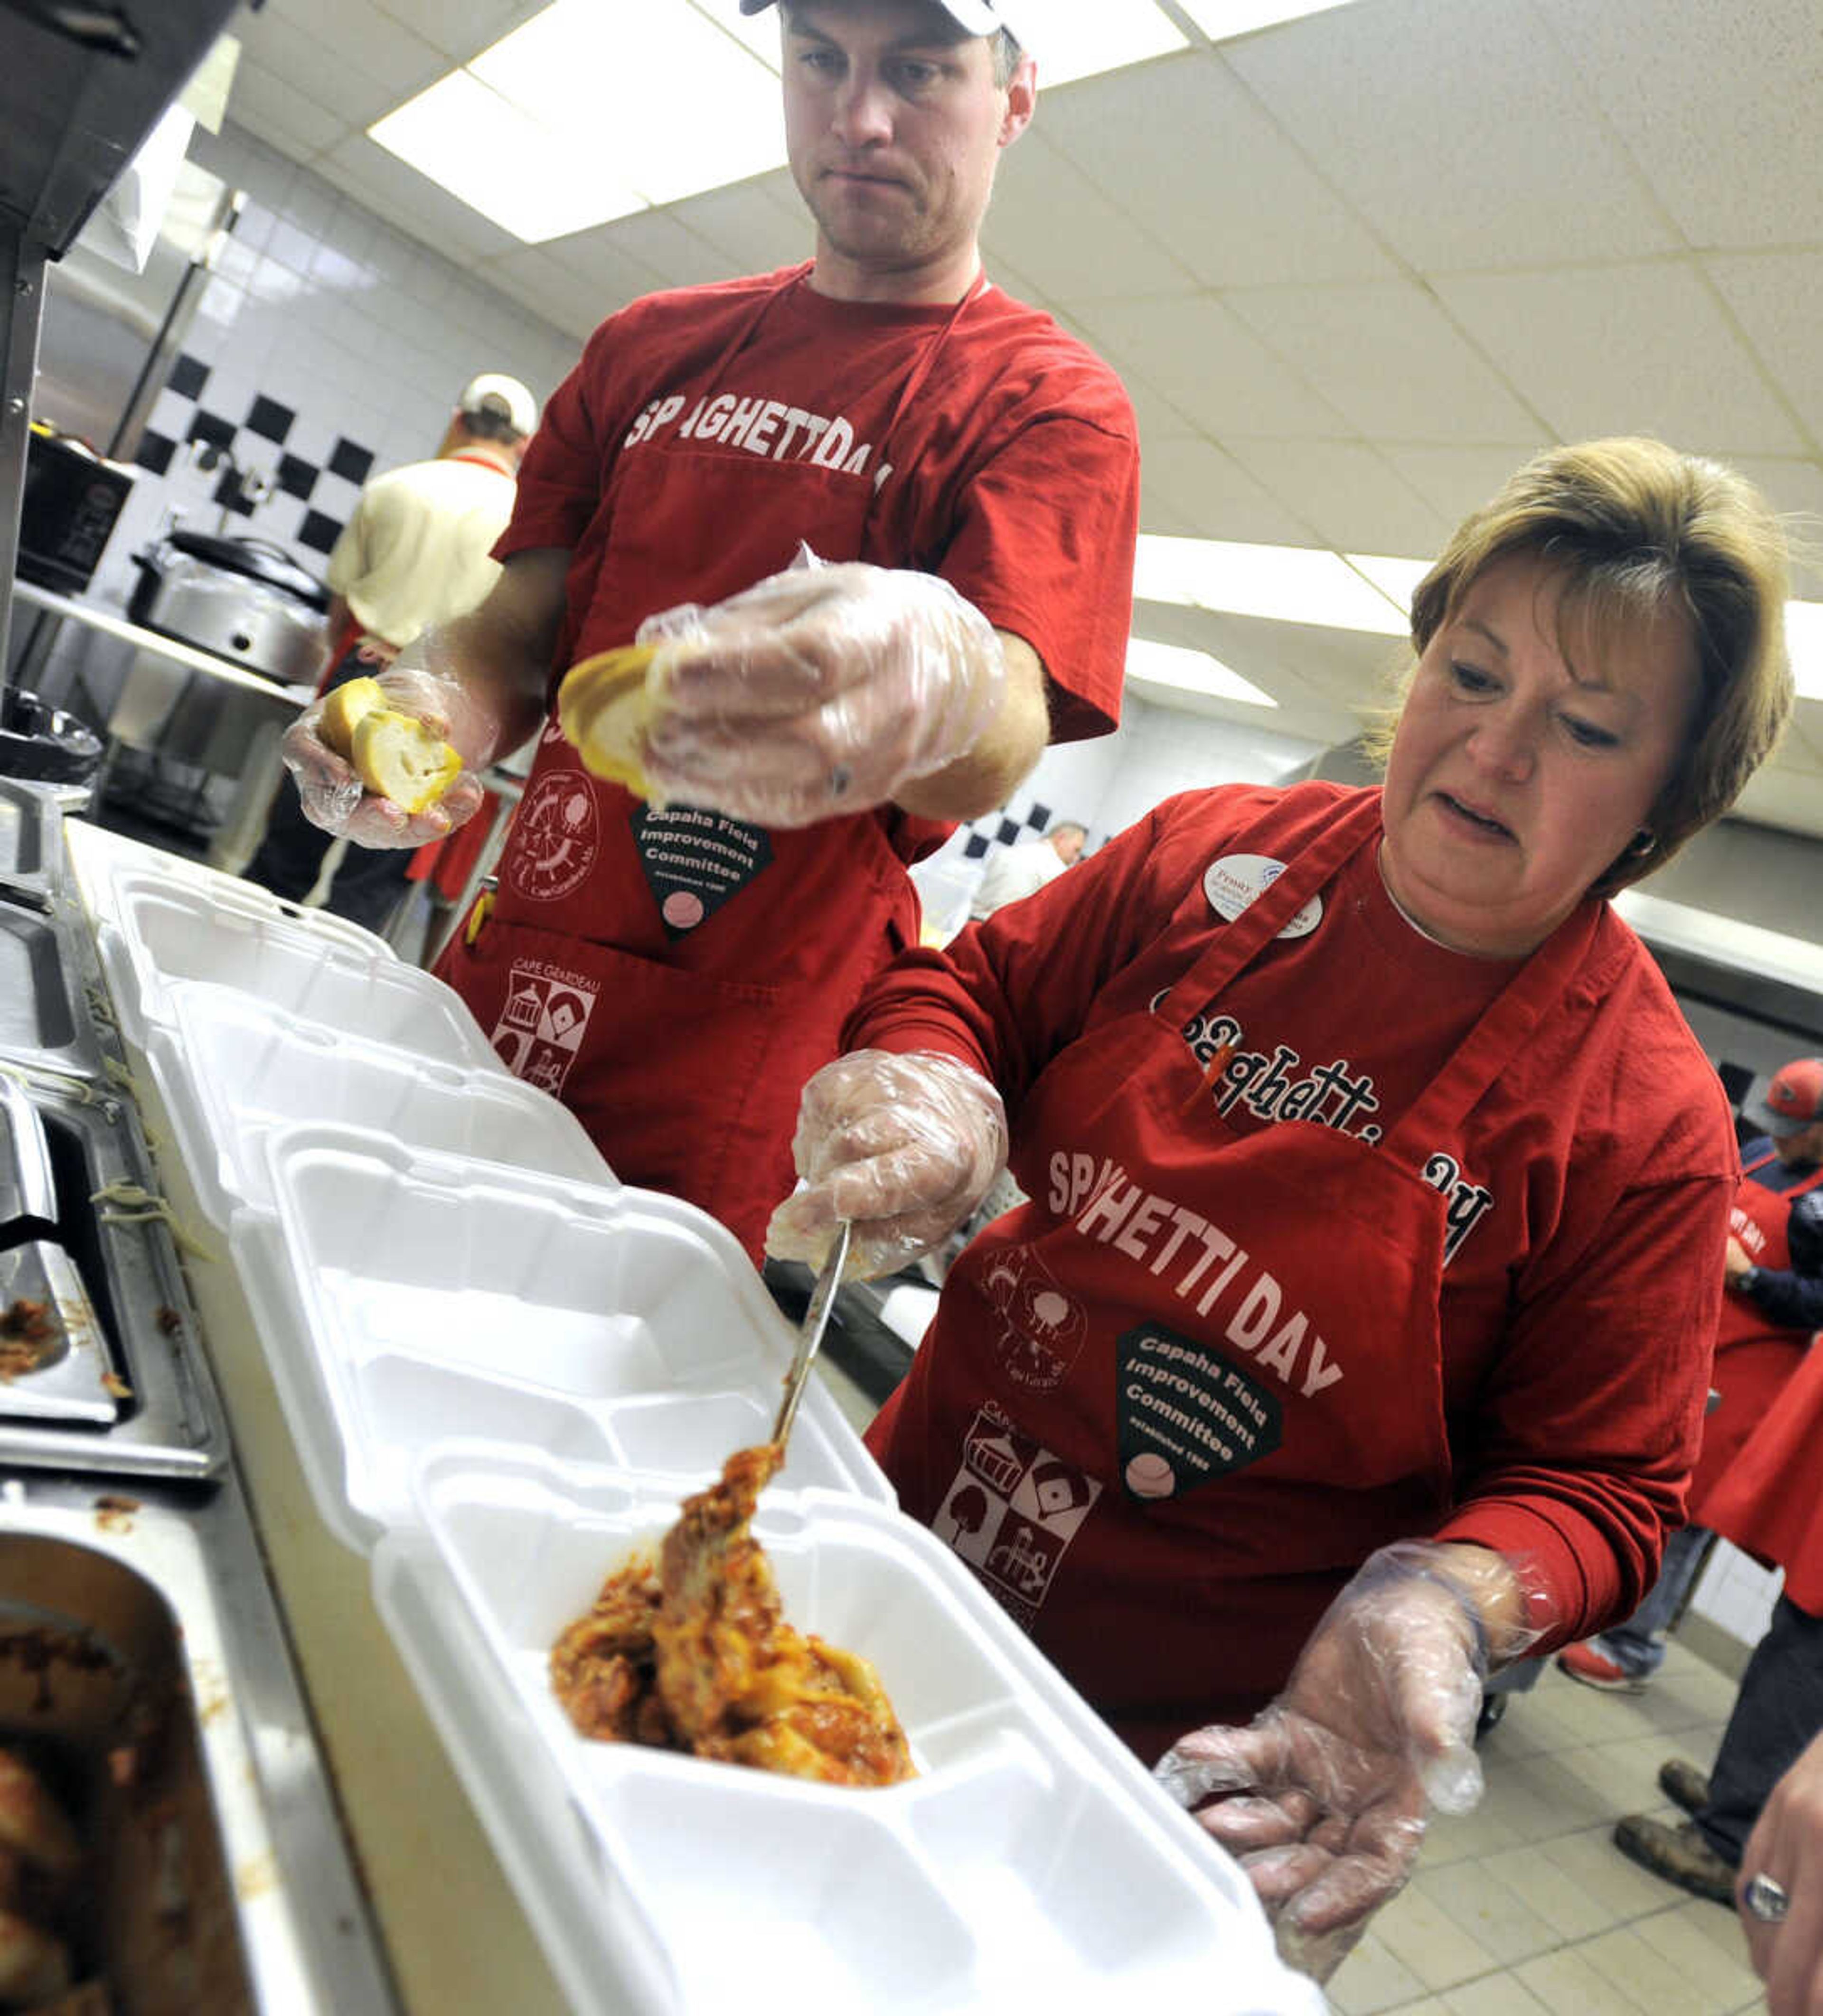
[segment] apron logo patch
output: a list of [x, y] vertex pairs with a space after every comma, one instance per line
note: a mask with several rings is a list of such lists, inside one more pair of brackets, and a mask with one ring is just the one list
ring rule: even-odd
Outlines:
[[598, 993], [594, 985], [538, 961], [516, 963], [510, 971], [503, 1006], [488, 1040], [512, 1075], [552, 1094], [560, 1094], [580, 1050]]
[[1234, 1474], [1279, 1449], [1282, 1441], [1282, 1403], [1265, 1382], [1211, 1347], [1157, 1325], [1129, 1330], [1118, 1340], [1116, 1362], [1119, 1465], [1125, 1489], [1133, 1499], [1147, 1500], [1176, 1497], [1215, 1477]]
[[980, 1291], [1001, 1319], [996, 1345], [1003, 1370], [1011, 1382], [1031, 1391], [1047, 1391], [1059, 1385], [1078, 1355], [1087, 1333], [1087, 1315], [1081, 1304], [1066, 1294], [1032, 1246], [1011, 1247], [995, 1258], [980, 1283]]
[[513, 841], [502, 862], [502, 877], [517, 895], [531, 902], [553, 902], [570, 895], [590, 873], [601, 849], [601, 825], [593, 789], [586, 775], [579, 770], [549, 771], [535, 780], [524, 797], [513, 823]]
[[1022, 1626], [1030, 1629], [1068, 1543], [1099, 1497], [1103, 1486], [1016, 1431], [997, 1409], [986, 1406], [978, 1410], [964, 1438], [961, 1465], [932, 1523], [932, 1530], [968, 1564], [994, 1597]]
[[[1214, 912], [1232, 923], [1284, 873], [1285, 864], [1270, 858], [1251, 855], [1236, 855], [1217, 858], [1205, 871], [1202, 882], [1204, 892]], [[1320, 896], [1313, 896], [1277, 933], [1278, 939], [1294, 939], [1310, 934], [1320, 920], [1324, 907]]]
[[764, 828], [712, 812], [686, 806], [659, 810], [643, 805], [631, 817], [631, 828], [640, 863], [668, 936], [674, 939], [697, 927], [770, 865], [774, 855]]

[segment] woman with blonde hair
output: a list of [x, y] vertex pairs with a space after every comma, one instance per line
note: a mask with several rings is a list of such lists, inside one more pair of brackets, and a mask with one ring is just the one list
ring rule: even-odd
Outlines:
[[1696, 1453], [1737, 1158], [1728, 1103], [1651, 958], [1607, 902], [1724, 811], [1773, 747], [1792, 702], [1783, 638], [1785, 542], [1764, 500], [1733, 472], [1648, 440], [1611, 440], [1542, 454], [1461, 527], [1414, 596], [1412, 666], [1376, 788], [1226, 787], [1171, 799], [1069, 876], [936, 952], [910, 953], [870, 987], [846, 1026], [848, 1051], [805, 1087], [795, 1149], [806, 1185], [774, 1215], [772, 1251], [814, 1259], [845, 1219], [872, 1270], [900, 1265], [964, 1216], [1007, 1160], [1030, 1201], [988, 1227], [961, 1255], [911, 1371], [869, 1436], [906, 1508], [956, 1548], [1077, 1686], [1248, 1866], [1292, 1958], [1325, 1974], [1410, 1869], [1429, 1804], [1459, 1811], [1479, 1791], [1472, 1734], [1489, 1673], [1625, 1617], [1652, 1581]]

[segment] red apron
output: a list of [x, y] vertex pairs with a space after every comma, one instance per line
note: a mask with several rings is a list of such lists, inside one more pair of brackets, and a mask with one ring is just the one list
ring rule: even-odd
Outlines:
[[[1807, 1334], [1772, 1323], [1748, 1295], [1731, 1291], [1725, 1294], [1718, 1330], [1712, 1383], [1721, 1398], [1704, 1424], [1702, 1449], [1691, 1486], [1689, 1516], [1694, 1523], [1710, 1526], [1710, 1497], [1758, 1426], [1767, 1419], [1805, 1353]], [[1754, 1264], [1776, 1270], [1789, 1268], [1790, 1257], [1786, 1229], [1791, 1201], [1823, 1180], [1823, 1169], [1789, 1190], [1778, 1193], [1751, 1180], [1754, 1173], [1777, 1159], [1770, 1153], [1744, 1170], [1731, 1213], [1730, 1229]]]
[[[841, 1024], [873, 973], [917, 935], [917, 899], [879, 816], [866, 812], [784, 832], [688, 808], [659, 812], [585, 771], [553, 718], [547, 724], [499, 866], [497, 900], [473, 943], [458, 929], [436, 969], [466, 1000], [511, 1070], [559, 1096], [578, 1114], [622, 1180], [683, 1196], [721, 1218], [758, 1260], [766, 1219], [794, 1182], [790, 1145], [802, 1083], [837, 1051]], [[702, 448], [674, 433], [619, 458], [606, 498], [614, 528], [575, 647], [577, 658], [631, 640], [645, 617], [686, 600], [714, 603], [790, 565], [801, 543], [832, 563], [861, 556], [874, 493], [874, 473]], [[921, 347], [899, 391], [876, 466], [884, 466], [892, 434], [975, 290]], [[686, 400], [711, 394], [776, 299], [804, 279], [802, 272], [762, 300]]]
[[1813, 1345], [1796, 1366], [1771, 1411], [1765, 1414], [1710, 1494], [1703, 1509], [1702, 1522], [1760, 1560], [1785, 1569], [1784, 1593], [1809, 1615], [1823, 1617], [1823, 1349]]
[[1033, 1198], [1044, 1196], [1048, 1158], [1060, 1147], [1091, 1158], [1101, 1178], [1070, 1219], [1032, 1201], [977, 1237], [953, 1268], [932, 1331], [868, 1438], [912, 1513], [952, 1545], [1090, 1701], [1147, 1758], [1194, 1726], [1250, 1718], [1281, 1688], [1320, 1611], [1367, 1554], [1384, 1543], [1435, 1530], [1453, 1500], [1438, 1315], [1445, 1242], [1445, 1199], [1422, 1171], [1564, 991], [1592, 940], [1598, 907], [1585, 904], [1515, 974], [1426, 1090], [1377, 1147], [1311, 1121], [1284, 1120], [1248, 1136], [1228, 1129], [1180, 1031], [1358, 849], [1378, 844], [1379, 801], [1371, 797], [1317, 832], [1151, 1011], [1121, 1017], [1067, 1049], [1044, 1071], [1020, 1114], [1013, 1168]]

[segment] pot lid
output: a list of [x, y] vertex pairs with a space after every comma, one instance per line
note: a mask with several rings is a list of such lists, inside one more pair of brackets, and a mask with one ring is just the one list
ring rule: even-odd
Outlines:
[[250, 537], [224, 537], [179, 531], [169, 534], [166, 542], [174, 551], [289, 593], [319, 610], [327, 610], [330, 597], [326, 586], [296, 562], [283, 549], [267, 541]]

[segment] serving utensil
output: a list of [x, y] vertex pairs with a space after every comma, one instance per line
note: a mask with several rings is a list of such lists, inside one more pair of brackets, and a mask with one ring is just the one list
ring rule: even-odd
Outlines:
[[783, 1452], [813, 1362], [826, 1330], [849, 1251], [852, 1227], [845, 1220], [838, 1223], [829, 1252], [816, 1277], [806, 1312], [799, 1328], [796, 1352], [785, 1380], [784, 1396], [769, 1439]]

